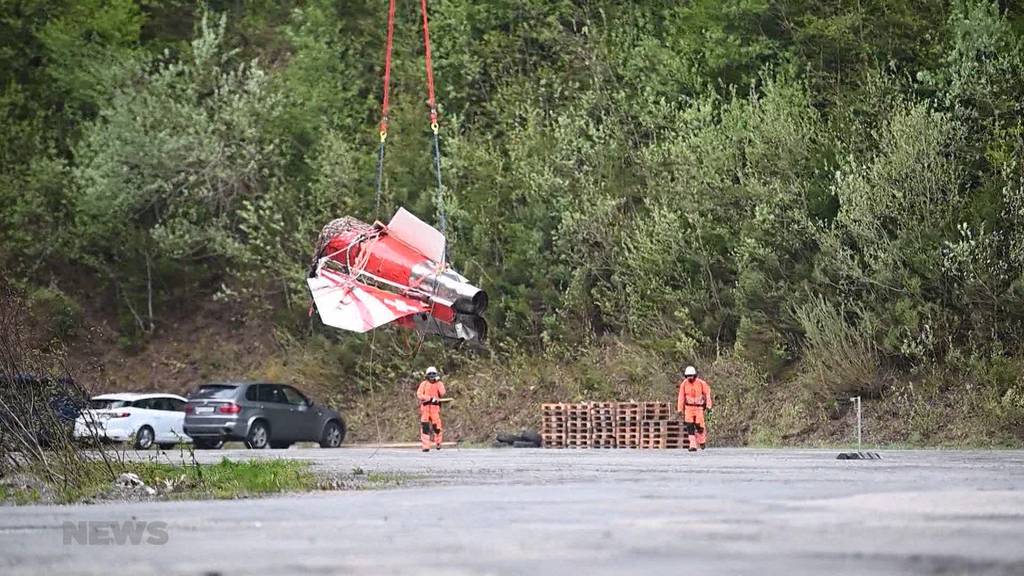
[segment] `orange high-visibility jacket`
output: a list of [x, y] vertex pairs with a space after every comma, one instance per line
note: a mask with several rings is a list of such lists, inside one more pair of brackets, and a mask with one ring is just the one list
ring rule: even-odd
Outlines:
[[677, 412], [683, 412], [688, 410], [711, 408], [713, 403], [710, 386], [703, 380], [699, 378], [694, 378], [692, 382], [687, 378], [684, 378], [680, 384], [677, 405]]
[[417, 398], [421, 403], [428, 400], [442, 398], [445, 394], [445, 387], [443, 382], [439, 380], [435, 382], [424, 380], [419, 385], [417, 392]]

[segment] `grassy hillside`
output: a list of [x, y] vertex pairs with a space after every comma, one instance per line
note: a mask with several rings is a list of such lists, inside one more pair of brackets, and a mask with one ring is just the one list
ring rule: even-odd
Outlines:
[[[52, 354], [68, 358], [68, 365], [90, 391], [158, 390], [185, 393], [204, 382], [237, 378], [267, 379], [291, 383], [344, 412], [353, 442], [415, 441], [418, 437], [418, 413], [414, 392], [427, 363], [451, 367], [444, 377], [455, 402], [444, 410], [449, 439], [473, 443], [490, 443], [497, 432], [539, 428], [540, 403], [597, 400], [658, 400], [674, 403], [681, 368], [636, 342], [610, 337], [578, 351], [552, 350], [539, 354], [447, 350], [427, 344], [417, 350], [404, 332], [387, 331], [347, 352], [334, 339], [346, 337], [324, 327], [298, 338], [277, 329], [265, 317], [228, 314], [227, 307], [212, 305], [196, 314], [190, 311], [137, 349], [118, 347], [116, 333], [92, 317], [90, 329], [77, 333], [65, 348], [54, 349]], [[903, 379], [892, 376], [882, 385], [869, 384], [879, 395], [863, 399], [864, 437], [867, 444], [887, 446], [1019, 447], [1024, 429], [1024, 410], [1014, 410], [1003, 398], [987, 393], [997, 387], [992, 380], [1016, 374], [1022, 367], [1008, 364], [997, 370], [965, 377], [937, 371]], [[713, 386], [717, 406], [711, 421], [713, 444], [737, 446], [845, 446], [854, 442], [855, 413], [846, 393], [823, 394], [823, 384], [799, 370], [778, 380], [770, 380], [751, 363], [731, 352], [694, 359]], [[964, 391], [974, 396], [970, 411], [963, 408]]]

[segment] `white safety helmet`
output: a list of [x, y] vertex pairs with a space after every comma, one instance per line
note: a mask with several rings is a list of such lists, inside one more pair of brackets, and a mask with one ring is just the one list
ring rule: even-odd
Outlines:
[[426, 369], [425, 374], [428, 379], [435, 378], [439, 377], [439, 373], [436, 367], [431, 366]]
[[689, 377], [694, 377], [697, 375], [697, 371], [695, 367], [691, 365], [692, 366], [687, 366], [684, 371], [684, 376]]

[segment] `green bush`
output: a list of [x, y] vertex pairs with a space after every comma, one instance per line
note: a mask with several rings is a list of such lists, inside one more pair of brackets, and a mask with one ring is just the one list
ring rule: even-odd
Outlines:
[[871, 328], [864, 318], [864, 310], [833, 305], [821, 297], [803, 306], [796, 308], [794, 312], [802, 327], [804, 338], [803, 356], [807, 382], [812, 392], [825, 398], [843, 398], [856, 395], [877, 397], [887, 383], [883, 358], [871, 337]]
[[27, 299], [28, 306], [37, 325], [43, 327], [48, 339], [64, 340], [74, 335], [81, 325], [82, 319], [82, 310], [78, 303], [64, 292], [58, 288], [52, 286], [38, 288], [31, 292]]

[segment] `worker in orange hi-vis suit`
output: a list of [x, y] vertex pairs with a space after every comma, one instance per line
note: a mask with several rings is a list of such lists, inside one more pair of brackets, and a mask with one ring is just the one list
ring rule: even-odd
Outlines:
[[710, 386], [703, 380], [697, 377], [697, 370], [692, 366], [687, 366], [684, 371], [684, 378], [680, 384], [678, 396], [677, 411], [683, 415], [684, 423], [689, 442], [689, 451], [697, 451], [698, 447], [702, 450], [706, 447], [706, 432], [705, 411], [712, 409], [712, 398]]
[[416, 393], [420, 404], [421, 442], [423, 452], [429, 452], [431, 445], [431, 433], [433, 433], [433, 443], [436, 449], [440, 450], [442, 445], [443, 429], [440, 414], [441, 398], [445, 396], [445, 385], [440, 379], [437, 367], [430, 366], [425, 373], [426, 379], [420, 383]]

